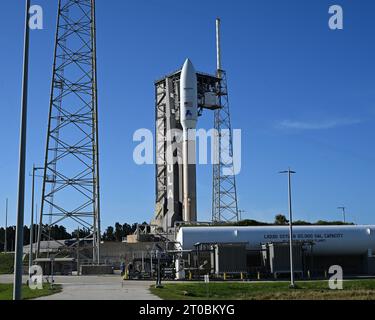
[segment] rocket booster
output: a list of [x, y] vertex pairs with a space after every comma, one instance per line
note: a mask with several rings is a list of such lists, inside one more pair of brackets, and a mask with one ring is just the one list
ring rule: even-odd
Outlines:
[[197, 221], [196, 204], [196, 189], [195, 142], [195, 138], [190, 140], [189, 131], [190, 130], [196, 129], [198, 117], [197, 75], [194, 66], [188, 58], [184, 64], [181, 74], [180, 83], [180, 117], [183, 130], [183, 204], [183, 220], [186, 222], [193, 222]]

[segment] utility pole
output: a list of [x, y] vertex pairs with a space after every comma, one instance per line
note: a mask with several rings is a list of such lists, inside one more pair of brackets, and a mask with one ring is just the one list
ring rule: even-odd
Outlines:
[[35, 163], [33, 166], [32, 173], [32, 190], [31, 209], [31, 213], [30, 232], [30, 243], [29, 262], [29, 270], [30, 270], [33, 264], [33, 253], [34, 233], [34, 213], [35, 193], [35, 175], [36, 171], [41, 169], [43, 168], [39, 168], [35, 167]]
[[6, 203], [5, 220], [5, 231], [4, 248], [4, 252], [7, 253], [7, 235], [8, 219], [8, 198], [6, 199]]
[[291, 179], [291, 175], [296, 173], [289, 168], [287, 171], [283, 171], [279, 173], [282, 174], [288, 174], [288, 195], [289, 215], [289, 224], [290, 252], [290, 273], [291, 271], [290, 286], [291, 288], [295, 288], [294, 275], [293, 253], [293, 227], [292, 206], [292, 196]]
[[343, 207], [339, 207], [336, 209], [342, 210], [343, 216], [344, 225], [346, 222], [346, 207], [342, 206]]
[[28, 75], [29, 53], [29, 25], [28, 27], [29, 20], [30, 0], [26, 0], [25, 15], [24, 47], [23, 70], [22, 100], [21, 113], [20, 137], [19, 156], [18, 193], [17, 215], [16, 238], [16, 247], [15, 254], [14, 275], [13, 300], [22, 300], [22, 285], [23, 263], [22, 259], [23, 257], [23, 245], [24, 235], [23, 231], [24, 223], [24, 208], [25, 186], [26, 147], [27, 121], [27, 109], [28, 87]]
[[76, 236], [77, 244], [76, 246], [77, 250], [77, 276], [80, 276], [80, 229], [78, 226], [77, 233], [77, 238]]
[[[38, 232], [38, 228], [37, 215], [35, 215], [35, 220], [34, 225], [37, 226], [37, 232], [34, 232], [34, 243], [36, 243], [37, 239]], [[35, 208], [35, 212], [38, 213], [38, 206], [36, 203]]]
[[35, 183], [35, 164], [33, 165], [32, 174], [32, 190], [31, 209], [31, 213], [30, 232], [30, 236], [29, 255], [29, 274], [31, 278], [31, 273], [30, 275], [32, 264], [33, 266], [33, 245], [34, 239], [33, 235], [34, 223], [34, 203]]
[[238, 210], [239, 214], [239, 221], [242, 221], [243, 214], [246, 214], [246, 211], [244, 210]]

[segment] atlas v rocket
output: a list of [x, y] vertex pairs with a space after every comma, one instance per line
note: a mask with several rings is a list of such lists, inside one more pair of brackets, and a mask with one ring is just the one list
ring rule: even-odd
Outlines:
[[190, 181], [190, 173], [193, 168], [195, 170], [196, 157], [195, 130], [197, 126], [198, 116], [198, 104], [197, 81], [197, 77], [195, 69], [191, 61], [187, 59], [184, 64], [181, 74], [180, 83], [180, 118], [183, 130], [183, 220], [186, 222], [192, 222], [197, 221], [196, 204], [196, 188], [191, 186], [196, 184], [196, 181]]

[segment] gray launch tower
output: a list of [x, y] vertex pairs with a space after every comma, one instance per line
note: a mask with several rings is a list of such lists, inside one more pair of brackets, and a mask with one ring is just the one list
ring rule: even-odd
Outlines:
[[[158, 231], [169, 232], [174, 227], [176, 222], [183, 222], [183, 182], [182, 127], [180, 119], [180, 85], [181, 69], [155, 82], [156, 96], [155, 119], [156, 125], [156, 205], [154, 221], [152, 223]], [[217, 103], [217, 94], [220, 87], [220, 78], [209, 74], [197, 73], [198, 103], [199, 115], [202, 115], [203, 110], [215, 110], [219, 107]], [[196, 194], [196, 175], [195, 164], [189, 164], [189, 189], [192, 194]], [[195, 198], [192, 200], [190, 210], [195, 213], [197, 211]], [[196, 213], [194, 219], [184, 222], [196, 222]]]

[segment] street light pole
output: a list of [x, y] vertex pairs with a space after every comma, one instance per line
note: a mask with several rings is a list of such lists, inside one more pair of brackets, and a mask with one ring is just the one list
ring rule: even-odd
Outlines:
[[342, 210], [344, 222], [345, 225], [346, 221], [346, 207], [342, 206], [343, 207], [338, 207], [339, 210]]
[[293, 253], [293, 227], [292, 206], [292, 194], [291, 179], [291, 175], [296, 173], [289, 168], [288, 171], [283, 171], [279, 173], [284, 174], [288, 174], [288, 195], [289, 215], [289, 234], [290, 242], [289, 240], [290, 250], [290, 267], [291, 277], [290, 282], [291, 280], [290, 286], [291, 288], [295, 288], [294, 274]]
[[156, 251], [157, 255], [157, 273], [156, 288], [160, 288], [162, 287], [161, 280], [161, 253], [160, 251]]
[[33, 266], [33, 245], [34, 239], [33, 235], [34, 225], [34, 203], [35, 183], [35, 164], [33, 165], [32, 174], [32, 190], [31, 209], [31, 217], [30, 230], [30, 234], [29, 261], [29, 273], [30, 275], [32, 264]]
[[[37, 220], [37, 213], [35, 216], [35, 220], [34, 225], [37, 226], [36, 230], [37, 232], [34, 232], [34, 241], [36, 244], [37, 240], [38, 230], [39, 226]], [[38, 213], [38, 206], [39, 205], [35, 204], [35, 212]]]
[[7, 235], [8, 219], [8, 198], [6, 199], [6, 203], [5, 220], [5, 231], [4, 248], [4, 253], [7, 253]]
[[17, 219], [16, 234], [16, 248], [15, 253], [14, 276], [13, 296], [13, 300], [22, 300], [22, 286], [23, 264], [22, 257], [23, 259], [23, 243], [24, 235], [23, 231], [24, 223], [25, 177], [26, 155], [26, 144], [27, 122], [27, 109], [28, 87], [28, 76], [29, 54], [29, 20], [30, 0], [26, 0], [25, 15], [24, 47], [23, 68], [22, 100], [21, 113], [20, 139], [19, 154], [19, 164], [18, 187]]
[[41, 168], [35, 167], [35, 163], [33, 166], [32, 173], [32, 190], [31, 209], [31, 213], [30, 232], [30, 243], [29, 262], [29, 269], [30, 271], [33, 264], [33, 253], [34, 233], [34, 213], [35, 193], [35, 175], [37, 170], [40, 170], [44, 168]]
[[243, 214], [247, 213], [246, 212], [245, 210], [238, 210], [239, 214], [239, 220], [242, 221]]
[[35, 174], [37, 170], [42, 169], [40, 168], [36, 168], [34, 163], [32, 171], [32, 190], [31, 209], [31, 213], [30, 232], [30, 243], [29, 262], [29, 271], [30, 271], [33, 264], [33, 252], [34, 232], [34, 213], [35, 193]]

